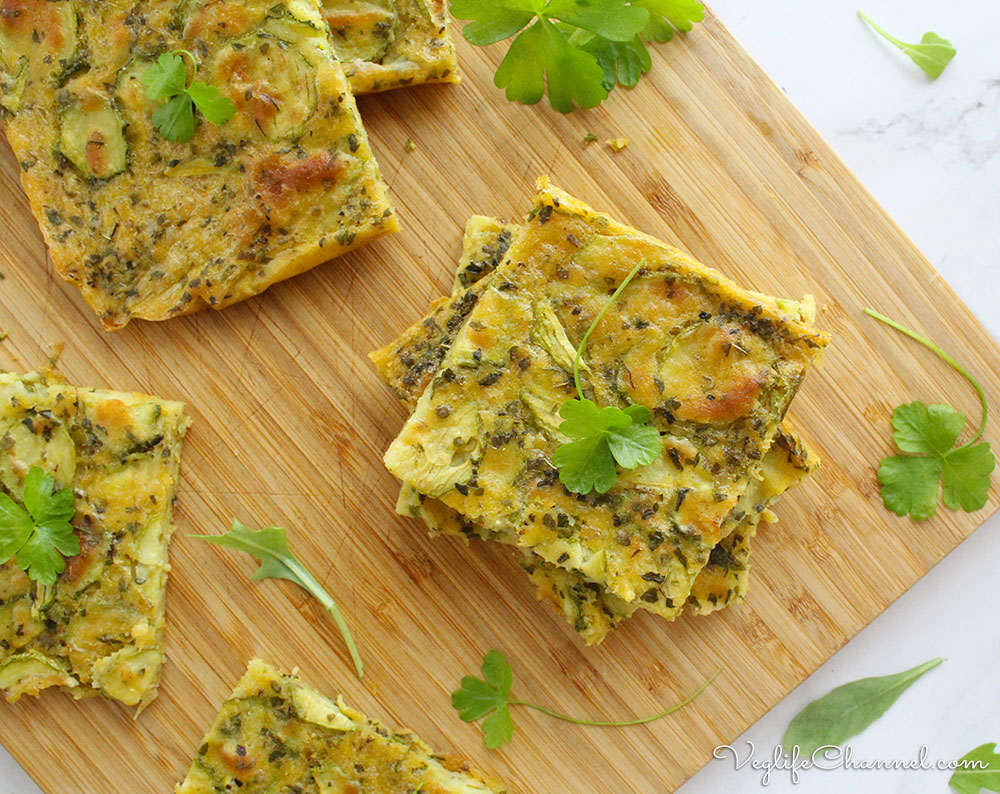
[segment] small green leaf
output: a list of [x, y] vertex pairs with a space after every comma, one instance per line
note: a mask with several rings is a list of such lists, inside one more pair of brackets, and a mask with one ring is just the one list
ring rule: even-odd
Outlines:
[[485, 680], [505, 698], [509, 697], [513, 682], [513, 672], [504, 655], [500, 651], [492, 650], [485, 655], [481, 670]]
[[232, 118], [236, 110], [236, 106], [232, 99], [223, 95], [216, 86], [208, 85], [200, 81], [195, 81], [188, 87], [187, 92], [202, 115], [210, 122], [217, 125], [226, 123]]
[[13, 499], [5, 493], [0, 493], [0, 566], [14, 557], [27, 541], [34, 529], [34, 525], [28, 512], [15, 503]]
[[603, 71], [594, 56], [571, 44], [564, 33], [546, 19], [541, 18], [518, 35], [497, 70], [494, 83], [504, 89], [509, 100], [535, 105], [540, 100], [547, 88], [551, 106], [559, 112], [568, 113], [577, 105], [584, 108], [596, 107], [608, 96], [603, 86]]
[[560, 445], [554, 453], [553, 463], [558, 470], [560, 481], [572, 493], [587, 494], [593, 491], [606, 494], [614, 484], [617, 478], [613, 456], [606, 440], [601, 433], [586, 438]]
[[942, 455], [951, 449], [966, 424], [966, 417], [949, 406], [940, 404], [926, 405], [920, 401], [898, 406], [894, 411], [892, 417], [895, 441], [900, 450], [904, 452]]
[[892, 421], [895, 441], [900, 450], [913, 454], [888, 457], [881, 462], [878, 475], [885, 507], [901, 516], [909, 514], [916, 520], [923, 520], [935, 514], [941, 484], [945, 503], [950, 509], [979, 510], [987, 504], [995, 457], [988, 443], [977, 443], [985, 431], [988, 417], [988, 405], [984, 389], [967, 370], [933, 342], [878, 312], [865, 308], [865, 313], [920, 343], [940, 357], [966, 379], [976, 389], [982, 408], [982, 417], [978, 430], [970, 440], [961, 446], [954, 446], [966, 423], [966, 417], [948, 405], [915, 402], [898, 406], [893, 412]]
[[673, 38], [674, 30], [685, 32], [692, 30], [694, 23], [702, 22], [705, 17], [705, 6], [697, 0], [633, 0], [633, 4], [647, 9], [650, 15], [650, 20], [642, 35], [646, 38], [660, 42], [667, 42]]
[[504, 744], [512, 741], [514, 726], [509, 710], [508, 704], [504, 703], [485, 719], [482, 725], [485, 745], [489, 749], [498, 749]]
[[879, 26], [864, 12], [858, 10], [858, 15], [883, 37], [903, 52], [933, 80], [937, 79], [943, 72], [957, 53], [951, 42], [935, 33], [931, 32], [925, 33], [919, 44], [906, 43], [892, 36]]
[[71, 488], [57, 489], [54, 477], [37, 466], [31, 466], [25, 478], [23, 493], [24, 509], [17, 505], [9, 495], [0, 493], [0, 565], [14, 558], [18, 566], [27, 573], [30, 579], [42, 585], [53, 585], [66, 567], [66, 557], [80, 553], [80, 545], [71, 525], [75, 512], [75, 500]]
[[642, 75], [649, 71], [652, 65], [652, 60], [645, 43], [639, 36], [628, 42], [615, 42], [596, 36], [582, 47], [595, 57], [604, 72], [603, 87], [610, 92], [617, 83], [627, 88], [635, 87]]
[[544, 16], [593, 33], [611, 41], [627, 42], [631, 40], [647, 26], [650, 18], [648, 11], [637, 4], [627, 4], [622, 0], [549, 0], [543, 11]]
[[250, 578], [256, 581], [267, 579], [282, 579], [294, 582], [312, 594], [332, 616], [349, 651], [359, 679], [363, 677], [363, 665], [352, 635], [335, 601], [312, 574], [295, 556], [289, 549], [285, 529], [278, 527], [267, 527], [254, 531], [235, 518], [230, 529], [226, 534], [212, 536], [198, 535], [191, 536], [219, 546], [230, 548], [247, 553], [257, 560], [259, 567]]
[[144, 87], [148, 97], [153, 100], [163, 100], [171, 98], [184, 92], [187, 85], [187, 73], [183, 57], [179, 53], [167, 52], [160, 55], [156, 64], [150, 67], [142, 74], [140, 81]]
[[785, 733], [782, 744], [789, 754], [797, 746], [802, 756], [809, 757], [820, 747], [839, 746], [849, 739], [859, 734], [880, 718], [913, 683], [930, 670], [941, 664], [945, 660], [937, 658], [908, 670], [888, 676], [865, 678], [837, 687], [826, 695], [812, 702], [793, 719]]
[[472, 20], [463, 27], [462, 34], [469, 41], [478, 46], [486, 46], [500, 41], [514, 35], [531, 22], [535, 15], [534, 11], [512, 7], [504, 2], [482, 2], [482, 0], [451, 0], [451, 12], [457, 19]]
[[195, 126], [193, 103], [192, 98], [185, 93], [175, 97], [154, 110], [152, 114], [152, 120], [154, 127], [165, 139], [176, 142], [187, 142], [193, 137]]
[[979, 794], [983, 790], [994, 792], [1000, 792], [1000, 755], [996, 751], [996, 743], [986, 743], [974, 749], [960, 759], [959, 763], [963, 767], [956, 770], [949, 780], [949, 786], [960, 794]]
[[943, 502], [952, 510], [960, 509], [970, 512], [982, 509], [988, 500], [991, 477], [996, 465], [996, 461], [989, 444], [983, 442], [973, 446], [966, 446], [952, 450], [944, 457], [942, 481], [943, 487]]
[[938, 459], [926, 457], [904, 456], [893, 456], [883, 459], [878, 472], [878, 480], [882, 486], [881, 493], [885, 507], [900, 516], [911, 515], [914, 520], [923, 520], [935, 515], [939, 493], [939, 483], [942, 471], [942, 464]]
[[661, 711], [640, 718], [621, 721], [603, 721], [569, 716], [540, 705], [511, 697], [513, 673], [504, 655], [498, 651], [492, 650], [485, 655], [481, 669], [483, 679], [465, 675], [461, 680], [460, 688], [452, 693], [452, 704], [464, 722], [475, 722], [486, 717], [481, 725], [484, 741], [488, 749], [497, 749], [506, 743], [512, 741], [514, 726], [509, 710], [511, 706], [521, 706], [532, 709], [564, 722], [594, 727], [611, 728], [631, 727], [646, 724], [661, 719], [682, 709], [702, 693], [722, 671], [717, 671], [697, 689], [682, 701]]

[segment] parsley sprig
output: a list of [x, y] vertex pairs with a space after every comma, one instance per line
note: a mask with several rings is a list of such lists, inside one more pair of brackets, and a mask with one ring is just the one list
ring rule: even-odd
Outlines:
[[878, 25], [865, 13], [859, 10], [858, 14], [860, 18], [873, 28], [877, 33], [904, 53], [932, 80], [938, 79], [958, 52], [950, 41], [933, 32], [926, 32], [919, 43], [907, 43], [891, 35]]
[[883, 501], [887, 509], [901, 516], [909, 515], [916, 520], [923, 520], [935, 515], [940, 493], [946, 506], [953, 510], [977, 511], [987, 503], [991, 477], [996, 464], [995, 457], [988, 442], [979, 442], [985, 430], [988, 417], [987, 398], [980, 384], [961, 364], [931, 341], [878, 312], [865, 308], [863, 312], [927, 347], [963, 376], [976, 389], [982, 408], [982, 417], [978, 430], [968, 442], [959, 446], [955, 445], [966, 424], [966, 417], [948, 405], [915, 402], [898, 406], [892, 416], [895, 443], [903, 454], [887, 457], [881, 463], [878, 473]]
[[190, 535], [213, 544], [242, 551], [254, 557], [261, 566], [250, 578], [256, 581], [267, 579], [282, 579], [294, 582], [314, 596], [333, 618], [348, 649], [359, 679], [363, 677], [363, 664], [348, 625], [334, 600], [310, 572], [296, 557], [288, 547], [286, 531], [279, 527], [267, 527], [253, 531], [235, 518], [230, 529], [226, 534], [212, 536]]
[[650, 464], [662, 455], [662, 443], [658, 430], [651, 424], [652, 414], [646, 406], [632, 405], [623, 410], [613, 406], [601, 408], [584, 396], [580, 378], [582, 354], [592, 334], [609, 309], [645, 264], [643, 259], [632, 270], [610, 297], [585, 334], [576, 351], [573, 375], [578, 398], [564, 403], [560, 409], [561, 423], [559, 432], [576, 440], [560, 445], [553, 457], [553, 463], [559, 471], [560, 481], [570, 492], [586, 495], [595, 489], [598, 493], [607, 493], [618, 479], [616, 465], [626, 469], [633, 469]]
[[0, 493], [0, 565], [14, 559], [18, 567], [25, 571], [30, 579], [40, 586], [40, 600], [47, 600], [42, 596], [44, 589], [52, 586], [66, 567], [66, 558], [80, 553], [80, 543], [70, 524], [76, 512], [73, 492], [70, 488], [56, 489], [54, 477], [37, 466], [32, 466], [25, 477], [23, 493], [23, 507], [19, 505], [7, 493]]
[[498, 88], [504, 88], [508, 99], [527, 104], [538, 103], [547, 91], [552, 108], [567, 114], [577, 105], [583, 108], [597, 107], [617, 84], [632, 88], [652, 64], [647, 43], [670, 41], [676, 31], [687, 31], [704, 19], [705, 9], [700, 0], [497, 0], [487, 3], [476, 0], [452, 0], [451, 9], [455, 16], [469, 21], [463, 29], [464, 37], [477, 46], [487, 46], [515, 36], [493, 79]]
[[157, 62], [143, 73], [141, 81], [149, 98], [153, 100], [167, 100], [152, 112], [152, 123], [164, 138], [176, 142], [186, 142], [192, 138], [195, 128], [195, 108], [210, 122], [219, 125], [229, 121], [235, 113], [236, 108], [232, 99], [223, 95], [217, 87], [195, 80], [189, 83], [185, 59], [189, 59], [193, 68], [193, 76], [197, 75], [198, 64], [193, 54], [185, 49], [161, 54]]
[[466, 722], [475, 722], [485, 717], [481, 726], [485, 744], [488, 749], [498, 749], [504, 744], [512, 741], [514, 726], [510, 713], [510, 706], [520, 706], [532, 709], [564, 722], [593, 727], [630, 727], [649, 723], [660, 719], [678, 711], [698, 697], [721, 673], [721, 669], [714, 673], [690, 695], [680, 702], [664, 710], [642, 718], [620, 721], [606, 721], [572, 717], [541, 705], [512, 697], [513, 672], [504, 654], [496, 650], [490, 650], [485, 656], [481, 667], [482, 679], [472, 676], [463, 676], [460, 688], [452, 693], [452, 705], [459, 713], [460, 719]]

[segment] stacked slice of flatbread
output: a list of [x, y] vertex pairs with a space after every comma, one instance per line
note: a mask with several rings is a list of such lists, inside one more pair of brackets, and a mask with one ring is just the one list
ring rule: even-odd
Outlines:
[[[107, 329], [119, 328], [134, 318], [161, 320], [209, 307], [221, 309], [396, 229], [397, 221], [355, 103], [354, 94], [413, 84], [457, 80], [457, 67], [442, 5], [434, 0], [150, 0], [141, 4], [22, 0], [0, 15], [0, 123], [21, 166], [22, 181], [58, 273], [77, 287]], [[188, 77], [217, 89], [236, 107], [232, 119], [216, 125], [197, 113], [192, 135], [170, 133], [156, 120], [179, 100], [151, 99], [144, 80], [167, 52], [182, 53]]]
[[[774, 519], [768, 507], [816, 467], [817, 461], [781, 423], [806, 370], [826, 345], [826, 336], [811, 328], [811, 304], [777, 300], [745, 290], [679, 252], [586, 207], [542, 180], [534, 208], [522, 226], [476, 217], [470, 221], [453, 294], [433, 304], [426, 317], [372, 357], [384, 379], [414, 413], [386, 454], [387, 467], [404, 482], [398, 511], [423, 519], [434, 532], [478, 537], [517, 546], [542, 599], [552, 602], [589, 643], [600, 642], [612, 627], [641, 607], [672, 620], [686, 607], [701, 615], [741, 600], [747, 589], [749, 544], [759, 522]], [[645, 468], [622, 472], [608, 494], [576, 495], [564, 489], [551, 462], [555, 447], [567, 440], [559, 431], [561, 403], [575, 396], [571, 371], [577, 345], [620, 281], [641, 260], [644, 267], [600, 322], [584, 353], [584, 391], [598, 406], [640, 404], [650, 407], [664, 443], [664, 458]]]

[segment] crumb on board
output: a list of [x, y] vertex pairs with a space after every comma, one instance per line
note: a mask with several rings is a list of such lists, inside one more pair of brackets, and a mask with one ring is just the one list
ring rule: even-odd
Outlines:
[[606, 140], [606, 145], [616, 152], [619, 152], [628, 147], [630, 143], [630, 139], [623, 137], [619, 137]]
[[407, 137], [404, 143], [404, 147], [405, 151], [410, 152], [414, 151], [418, 148], [415, 142], [411, 137]]
[[0, 330], [0, 342], [4, 341], [8, 338], [9, 334], [6, 330]]
[[595, 133], [591, 132], [587, 132], [583, 137], [582, 141], [584, 145], [588, 145], [597, 141], [598, 137]]

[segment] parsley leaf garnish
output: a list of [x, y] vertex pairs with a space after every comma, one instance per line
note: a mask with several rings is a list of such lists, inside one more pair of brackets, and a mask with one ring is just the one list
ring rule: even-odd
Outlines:
[[864, 12], [858, 11], [859, 17], [867, 23], [879, 34], [903, 52], [933, 80], [938, 78], [958, 52], [950, 41], [933, 32], [926, 32], [919, 43], [906, 43], [892, 36], [879, 26]]
[[161, 54], [156, 64], [147, 69], [140, 78], [148, 97], [153, 100], [168, 100], [152, 112], [153, 126], [167, 139], [176, 142], [186, 142], [193, 136], [195, 128], [195, 107], [209, 122], [219, 125], [227, 122], [235, 115], [236, 106], [229, 97], [223, 96], [218, 88], [199, 81], [189, 83], [184, 58], [190, 59], [196, 74], [197, 62], [192, 54], [184, 49]]
[[993, 792], [1000, 792], [1000, 755], [996, 751], [996, 743], [986, 743], [969, 752], [959, 760], [960, 767], [954, 773], [949, 780], [949, 786], [960, 794], [980, 794], [981, 790]]
[[323, 587], [289, 549], [285, 529], [278, 527], [267, 527], [253, 531], [235, 518], [230, 529], [226, 534], [212, 536], [190, 535], [213, 544], [242, 551], [254, 557], [261, 566], [250, 578], [256, 581], [267, 579], [283, 579], [294, 582], [312, 594], [332, 616], [350, 653], [358, 678], [363, 678], [363, 665], [351, 632], [336, 603]]
[[888, 456], [881, 463], [878, 473], [883, 501], [887, 509], [901, 516], [909, 515], [916, 520], [923, 520], [935, 515], [940, 493], [947, 508], [972, 512], [983, 508], [987, 502], [992, 473], [997, 463], [988, 442], [978, 443], [985, 429], [988, 416], [988, 404], [982, 387], [967, 370], [935, 344], [887, 317], [866, 308], [865, 313], [919, 342], [944, 360], [970, 382], [976, 390], [982, 406], [982, 421], [973, 438], [961, 446], [954, 446], [966, 423], [966, 417], [948, 405], [915, 402], [898, 406], [892, 416], [895, 443], [903, 455]]
[[24, 479], [23, 508], [6, 493], [0, 493], [0, 565], [16, 558], [16, 565], [26, 572], [30, 579], [44, 587], [53, 585], [66, 566], [66, 558], [80, 553], [80, 545], [70, 523], [76, 512], [73, 491], [67, 487], [56, 491], [54, 477], [37, 466], [32, 466]]
[[623, 721], [603, 721], [571, 717], [543, 706], [512, 697], [513, 672], [503, 653], [492, 649], [485, 656], [481, 667], [482, 679], [472, 676], [463, 676], [459, 689], [452, 693], [452, 705], [459, 713], [460, 719], [466, 722], [475, 722], [486, 717], [481, 726], [485, 744], [488, 749], [496, 749], [513, 740], [514, 725], [510, 713], [510, 706], [520, 706], [530, 708], [562, 721], [574, 724], [597, 727], [626, 727], [646, 724], [675, 713], [698, 697], [721, 673], [721, 669], [712, 674], [698, 689], [678, 704], [646, 717]]
[[477, 46], [488, 46], [516, 35], [495, 75], [494, 84], [504, 89], [508, 99], [527, 104], [538, 103], [547, 91], [552, 107], [565, 114], [575, 107], [590, 108], [600, 105], [617, 83], [632, 88], [652, 64], [647, 47], [647, 41], [668, 42], [676, 30], [687, 31], [704, 18], [704, 6], [696, 0], [499, 0], [487, 4], [477, 0], [452, 0], [451, 9], [455, 16], [469, 21], [463, 28], [464, 37]]
[[580, 369], [582, 354], [591, 335], [612, 305], [644, 265], [643, 259], [632, 270], [610, 297], [585, 334], [577, 350], [574, 365], [574, 381], [578, 397], [563, 404], [559, 413], [563, 420], [559, 429], [561, 433], [576, 440], [560, 445], [552, 458], [562, 484], [572, 493], [587, 494], [594, 490], [601, 494], [609, 491], [617, 479], [616, 464], [628, 470], [651, 464], [662, 454], [662, 443], [658, 430], [651, 424], [652, 414], [646, 406], [632, 405], [624, 409], [608, 406], [601, 409], [592, 401], [584, 397], [580, 379]]

